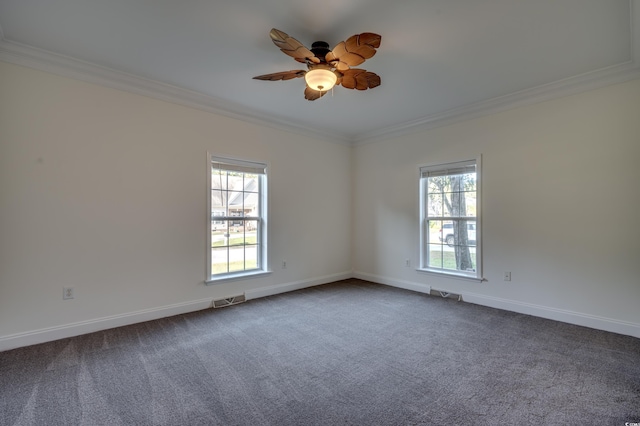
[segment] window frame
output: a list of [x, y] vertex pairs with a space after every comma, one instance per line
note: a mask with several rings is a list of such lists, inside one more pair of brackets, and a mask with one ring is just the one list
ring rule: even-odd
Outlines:
[[[267, 238], [268, 222], [268, 164], [264, 162], [254, 161], [216, 155], [207, 152], [207, 203], [206, 248], [206, 261], [205, 284], [209, 285], [226, 281], [258, 276], [270, 273], [268, 258], [268, 242]], [[223, 170], [248, 172], [260, 169], [264, 173], [258, 173], [258, 216], [240, 216], [242, 221], [258, 221], [256, 237], [258, 243], [257, 260], [258, 267], [253, 269], [220, 273], [214, 274], [212, 262], [212, 227], [216, 222], [238, 220], [238, 217], [231, 214], [220, 216], [213, 214], [220, 212], [212, 210], [212, 176], [216, 164], [228, 166], [219, 168]]]
[[[465, 279], [476, 281], [484, 281], [482, 263], [482, 213], [481, 209], [482, 199], [482, 167], [481, 154], [475, 158], [445, 163], [438, 163], [426, 165], [419, 167], [419, 188], [420, 217], [419, 267], [417, 271], [441, 276]], [[427, 184], [428, 178], [424, 173], [433, 172], [442, 172], [446, 175], [448, 170], [457, 169], [468, 166], [475, 165], [476, 179], [476, 203], [475, 208], [476, 214], [474, 218], [475, 222], [476, 242], [475, 246], [476, 258], [475, 271], [465, 271], [429, 266], [429, 220], [443, 220], [445, 216], [430, 216], [427, 207], [429, 193]], [[469, 220], [469, 217], [458, 216], [454, 219]]]

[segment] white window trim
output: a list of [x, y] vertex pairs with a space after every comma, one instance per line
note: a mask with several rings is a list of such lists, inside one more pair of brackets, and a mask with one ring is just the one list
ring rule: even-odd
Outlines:
[[[206, 173], [207, 179], [207, 191], [206, 198], [207, 202], [206, 241], [206, 264], [204, 284], [209, 285], [247, 278], [252, 278], [267, 275], [272, 272], [269, 267], [268, 256], [268, 219], [269, 215], [268, 188], [269, 181], [268, 176], [269, 164], [265, 162], [247, 160], [243, 160], [227, 156], [215, 155], [207, 151]], [[264, 183], [261, 187], [260, 210], [262, 213], [261, 219], [262, 223], [260, 241], [260, 259], [261, 269], [257, 269], [246, 271], [242, 271], [220, 275], [212, 275], [211, 266], [212, 259], [211, 250], [212, 239], [211, 234], [211, 169], [212, 165], [216, 160], [231, 164], [249, 168], [257, 166], [264, 167], [265, 175]]]
[[[419, 213], [420, 222], [419, 255], [419, 265], [418, 272], [442, 277], [457, 278], [479, 282], [486, 281], [483, 277], [482, 234], [482, 214], [481, 210], [482, 200], [482, 159], [480, 154], [474, 159], [469, 159], [449, 162], [424, 165], [418, 168], [419, 176], [419, 196], [420, 200]], [[426, 256], [428, 255], [427, 244], [427, 223], [425, 191], [423, 175], [422, 171], [427, 168], [435, 170], [447, 170], [449, 165], [459, 165], [475, 161], [476, 169], [476, 269], [475, 273], [467, 273], [460, 271], [452, 271], [435, 268], [430, 268], [427, 266]]]

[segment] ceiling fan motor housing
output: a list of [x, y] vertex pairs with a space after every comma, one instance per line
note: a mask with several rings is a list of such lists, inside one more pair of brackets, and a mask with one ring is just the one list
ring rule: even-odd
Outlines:
[[317, 41], [312, 44], [311, 50], [318, 59], [322, 62], [326, 62], [325, 56], [331, 51], [327, 42], [321, 41]]

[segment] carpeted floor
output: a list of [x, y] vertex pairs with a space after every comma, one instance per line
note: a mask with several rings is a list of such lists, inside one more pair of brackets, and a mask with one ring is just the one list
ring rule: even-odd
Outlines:
[[627, 422], [640, 422], [640, 339], [599, 331], [420, 294], [354, 279], [261, 299], [231, 307], [188, 314], [0, 353], [0, 425], [510, 425], [623, 425]]

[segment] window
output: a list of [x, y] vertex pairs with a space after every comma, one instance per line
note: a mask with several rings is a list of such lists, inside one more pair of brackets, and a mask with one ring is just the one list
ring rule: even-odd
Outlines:
[[208, 228], [208, 281], [266, 272], [266, 164], [210, 156], [209, 211], [210, 223]]
[[430, 166], [420, 167], [421, 242], [421, 269], [426, 271], [472, 278], [481, 279], [480, 198], [479, 171], [480, 159]]

